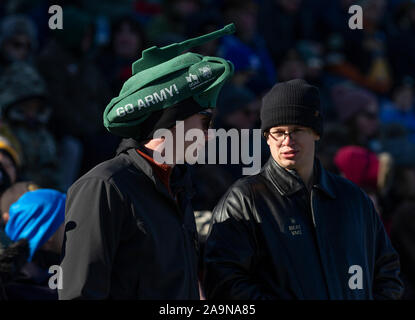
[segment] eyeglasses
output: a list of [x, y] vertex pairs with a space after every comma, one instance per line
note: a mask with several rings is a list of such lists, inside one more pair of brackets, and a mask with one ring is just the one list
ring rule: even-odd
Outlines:
[[212, 128], [213, 122], [213, 113], [211, 112], [205, 111], [201, 111], [197, 113], [203, 116], [204, 116], [202, 120], [202, 124], [204, 129], [206, 130], [210, 128]]
[[297, 140], [301, 139], [307, 132], [307, 128], [296, 128], [289, 132], [288, 132], [281, 130], [277, 130], [268, 132], [269, 135], [275, 140], [280, 143], [282, 143], [286, 138], [289, 135], [290, 139]]

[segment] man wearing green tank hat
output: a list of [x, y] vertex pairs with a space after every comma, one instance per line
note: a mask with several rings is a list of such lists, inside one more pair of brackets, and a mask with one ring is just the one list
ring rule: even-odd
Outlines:
[[[115, 157], [98, 165], [74, 183], [68, 191], [65, 220], [65, 239], [63, 247], [61, 269], [62, 285], [58, 292], [61, 299], [199, 299], [197, 271], [198, 252], [197, 235], [190, 199], [192, 195], [190, 178], [185, 165], [177, 165], [187, 161], [177, 150], [179, 143], [185, 150], [189, 145], [178, 131], [179, 123], [185, 134], [190, 129], [202, 129], [207, 140], [207, 131], [220, 89], [233, 72], [233, 64], [221, 58], [203, 56], [189, 52], [182, 54], [185, 50], [234, 31], [234, 25], [228, 25], [222, 29], [206, 35], [162, 48], [152, 47], [143, 51], [142, 57], [132, 65], [132, 77], [126, 81], [118, 97], [113, 98], [104, 111], [104, 125], [111, 133], [124, 137]], [[155, 156], [166, 142], [164, 138], [155, 136], [159, 129], [168, 130], [175, 138], [171, 149], [174, 155], [171, 163], [159, 163]]]

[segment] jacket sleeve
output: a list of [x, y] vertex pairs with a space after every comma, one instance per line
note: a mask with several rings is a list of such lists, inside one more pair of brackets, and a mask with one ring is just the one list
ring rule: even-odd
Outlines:
[[109, 183], [98, 178], [88, 178], [77, 182], [70, 188], [68, 193], [65, 214], [65, 237], [62, 251], [63, 259], [61, 263], [62, 287], [58, 292], [60, 300], [75, 299], [105, 299], [109, 297], [111, 270], [112, 264], [121, 233], [122, 219], [124, 209], [121, 197], [117, 189]]
[[207, 299], [270, 299], [275, 298], [268, 294], [262, 289], [260, 284], [255, 282], [254, 277], [254, 267], [257, 261], [257, 254], [255, 237], [253, 227], [249, 220], [248, 213], [249, 207], [244, 203], [248, 200], [242, 198], [240, 192], [231, 189], [221, 200], [215, 208], [213, 212], [213, 217], [205, 247], [204, 264], [204, 274], [203, 283]]
[[399, 256], [393, 247], [387, 234], [384, 228], [383, 223], [373, 206], [372, 202], [370, 202], [371, 210], [375, 220], [375, 242], [376, 246], [375, 251], [375, 266], [373, 284], [373, 296], [375, 300], [400, 299], [404, 291], [403, 283], [399, 277], [400, 271], [400, 265]]

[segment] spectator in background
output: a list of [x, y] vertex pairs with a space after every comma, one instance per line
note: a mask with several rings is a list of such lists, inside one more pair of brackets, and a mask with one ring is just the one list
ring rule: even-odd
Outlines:
[[200, 11], [201, 7], [201, 0], [162, 0], [162, 14], [160, 14], [147, 24], [146, 32], [150, 41], [158, 46], [162, 46], [175, 41], [180, 41], [184, 40], [183, 37], [186, 33], [186, 21], [193, 15]]
[[323, 60], [324, 47], [321, 43], [312, 41], [302, 40], [297, 43], [297, 50], [301, 58], [305, 64], [305, 75], [304, 77], [306, 80], [314, 85], [322, 85], [324, 66], [324, 58]]
[[136, 0], [133, 2], [133, 6], [135, 14], [137, 14], [141, 22], [146, 25], [153, 20], [155, 16], [159, 15], [162, 11], [162, 1], [142, 0]]
[[316, 144], [316, 151], [317, 155], [321, 162], [324, 168], [333, 173], [337, 174], [340, 172], [334, 162], [334, 157], [338, 150], [342, 147], [350, 144], [349, 137], [349, 132], [347, 127], [343, 125], [336, 122], [328, 122], [325, 126], [324, 130], [325, 134], [321, 138]]
[[403, 158], [412, 158], [410, 163], [403, 163], [409, 160], [409, 159], [402, 160], [398, 158], [396, 167], [395, 172], [395, 178], [394, 183], [392, 186], [391, 194], [389, 196], [389, 213], [392, 213], [393, 209], [396, 208], [396, 204], [400, 203], [407, 200], [415, 200], [415, 153], [414, 155], [415, 149], [414, 145], [411, 145], [410, 150], [407, 150], [410, 148], [402, 149], [402, 154], [408, 151], [414, 152], [410, 155], [403, 155]]
[[9, 219], [6, 225], [5, 231], [12, 241], [17, 241], [25, 238], [29, 243], [29, 256], [27, 262], [19, 271], [13, 280], [6, 284], [5, 289], [8, 300], [58, 300], [57, 291], [50, 288], [48, 284], [50, 276], [49, 271], [50, 266], [60, 264], [60, 254], [64, 235], [65, 195], [57, 191], [50, 189], [40, 189], [28, 192], [20, 196], [18, 200], [9, 207]]
[[37, 48], [37, 31], [33, 22], [27, 17], [23, 15], [12, 15], [5, 17], [0, 26], [0, 73], [3, 72], [4, 68], [14, 61], [24, 61], [31, 62], [34, 54]]
[[380, 193], [384, 194], [390, 183], [392, 168], [392, 158], [388, 153], [383, 153], [378, 155], [368, 149], [358, 146], [346, 146], [339, 149], [334, 158], [334, 161], [339, 170], [342, 175], [356, 184], [366, 191], [366, 193], [373, 194]]
[[111, 95], [117, 95], [121, 89], [122, 85], [131, 75], [131, 64], [138, 59], [141, 52], [149, 46], [142, 26], [135, 18], [130, 15], [120, 16], [112, 25], [111, 30], [111, 39], [109, 45], [102, 54], [97, 57], [97, 61], [111, 88]]
[[415, 121], [414, 98], [414, 80], [410, 77], [404, 77], [401, 81], [397, 82], [393, 90], [392, 96], [392, 100], [385, 101], [381, 106], [380, 119], [382, 123], [393, 123], [400, 124], [408, 130], [409, 138], [413, 144], [415, 141]]
[[[109, 135], [101, 125], [103, 109], [110, 97], [108, 85], [95, 63], [92, 55], [94, 32], [94, 25], [91, 16], [74, 7], [68, 6], [63, 11], [63, 18], [66, 26], [61, 30], [54, 30], [53, 34], [54, 38], [49, 43], [41, 52], [37, 60], [39, 71], [46, 81], [48, 86], [50, 103], [53, 108], [50, 125], [51, 130], [60, 143], [63, 150], [67, 150], [63, 159], [67, 159], [67, 165], [71, 165], [70, 176], [77, 178], [81, 172], [86, 171], [95, 165], [101, 160], [112, 155], [107, 154], [106, 141]], [[74, 180], [73, 178], [64, 183], [68, 187]]]
[[292, 80], [297, 78], [304, 79], [306, 74], [306, 66], [304, 62], [298, 53], [295, 49], [290, 49], [280, 63], [278, 68], [279, 72], [279, 81], [287, 81]]
[[[111, 26], [111, 39], [108, 47], [104, 49], [103, 54], [97, 57], [97, 63], [111, 89], [109, 93], [112, 97], [118, 95], [124, 82], [132, 75], [131, 64], [138, 59], [141, 52], [149, 46], [142, 26], [132, 15], [124, 15], [117, 18]], [[88, 169], [87, 166], [93, 166], [94, 162], [98, 162], [112, 156], [114, 151], [120, 142], [121, 138], [109, 134], [105, 130], [100, 130], [100, 134], [95, 139], [96, 156], [88, 161], [89, 165], [84, 165], [84, 170]], [[90, 156], [90, 152], [86, 153]]]
[[[19, 271], [26, 263], [27, 259], [29, 255], [29, 245], [26, 239], [22, 239], [14, 243], [12, 243], [5, 233], [3, 229], [0, 229], [0, 301], [8, 300], [8, 297], [5, 288], [7, 284], [15, 278]], [[10, 242], [5, 248], [2, 248], [3, 240], [5, 236]]]
[[363, 16], [363, 29], [352, 30], [348, 29], [346, 33], [342, 35], [335, 35], [341, 38], [338, 49], [344, 54], [345, 59], [341, 59], [336, 61], [331, 61], [328, 70], [346, 79], [352, 80], [356, 84], [379, 94], [385, 94], [390, 90], [392, 83], [392, 74], [389, 63], [387, 48], [387, 35], [384, 30], [388, 28], [382, 24], [385, 20], [385, 0], [364, 0], [362, 3], [362, 8], [365, 13]]
[[[0, 195], [3, 194], [3, 193], [11, 184], [10, 178], [8, 174], [1, 163], [0, 164]], [[0, 225], [1, 227], [1, 222]]]
[[256, 98], [255, 94], [250, 90], [246, 88], [230, 85], [225, 86], [218, 99], [218, 105], [217, 114], [215, 120], [215, 127], [227, 130], [234, 128], [239, 130], [244, 129], [253, 129], [259, 118], [260, 106], [260, 100]]
[[242, 72], [247, 76], [246, 81], [242, 84], [258, 95], [262, 94], [274, 84], [276, 79], [275, 67], [264, 40], [261, 35], [257, 32], [257, 4], [252, 0], [245, 0], [241, 1], [227, 0], [224, 4], [223, 10], [225, 23], [235, 23], [236, 29], [236, 34], [223, 38], [219, 53], [225, 58], [230, 60], [234, 63], [236, 72], [233, 81], [237, 81], [238, 77], [238, 72]]
[[22, 149], [18, 139], [15, 135], [11, 130], [7, 123], [3, 122], [5, 120], [0, 117], [0, 136], [4, 138], [7, 142], [16, 152], [18, 156], [20, 161], [22, 160]]
[[411, 0], [400, 1], [395, 12], [395, 21], [397, 30], [389, 36], [389, 44], [388, 49], [391, 65], [393, 68], [395, 79], [400, 79], [409, 74], [413, 78], [415, 78], [415, 2]]
[[408, 138], [408, 132], [403, 126], [395, 124], [387, 124], [383, 129], [381, 133], [381, 138], [382, 150], [388, 152], [393, 156], [395, 165], [395, 178], [388, 199], [388, 210], [391, 214], [396, 208], [396, 204], [409, 200], [415, 200], [415, 144], [411, 143]]
[[219, 49], [218, 54], [226, 59], [231, 61], [234, 65], [234, 76], [231, 82], [234, 86], [243, 87], [248, 87], [248, 85], [251, 81], [254, 78], [258, 75], [257, 70], [259, 66], [259, 61], [257, 56], [252, 54], [248, 48], [241, 46], [236, 37], [227, 37], [228, 41], [225, 45], [227, 47], [225, 52], [221, 46]]
[[355, 145], [367, 147], [373, 151], [378, 151], [380, 148], [376, 139], [378, 134], [379, 127], [378, 110], [378, 102], [376, 96], [366, 90], [342, 84], [332, 88], [332, 97], [340, 122], [346, 125], [349, 131], [349, 143]]
[[20, 166], [21, 164], [20, 156], [17, 151], [13, 148], [12, 144], [3, 136], [0, 135], [0, 162], [6, 172], [10, 178], [10, 181], [13, 185], [18, 179]]
[[23, 194], [27, 192], [32, 191], [39, 189], [39, 186], [32, 181], [25, 181], [23, 182], [18, 182], [13, 184], [6, 189], [2, 194], [0, 198], [0, 208], [1, 214], [0, 221], [0, 225], [5, 226], [9, 219], [9, 212], [10, 206], [20, 198]]
[[349, 12], [348, 13], [350, 6], [356, 4], [356, 0], [336, 0], [332, 1], [322, 0], [315, 0], [311, 1], [305, 1], [306, 8], [303, 8], [311, 13], [312, 21], [304, 21], [307, 25], [307, 35], [312, 39], [322, 44], [327, 42], [330, 37], [343, 37], [350, 29], [348, 23], [351, 16]]
[[[0, 258], [5, 248], [7, 248], [11, 243], [11, 241], [4, 231], [4, 226], [3, 217], [1, 214], [0, 219]], [[7, 173], [4, 169], [2, 164], [0, 162], [0, 196], [10, 187], [11, 183], [10, 184], [10, 179]], [[2, 300], [2, 283], [3, 277], [1, 273], [4, 272], [4, 271], [1, 265], [0, 267], [0, 300]], [[1, 260], [0, 263], [1, 264]]]
[[35, 69], [31, 66], [22, 62], [16, 62], [8, 67], [3, 74], [0, 80], [0, 104], [2, 117], [9, 127], [11, 131], [18, 139], [23, 148], [22, 157], [21, 175], [23, 179], [33, 180], [42, 185], [55, 188], [60, 188], [60, 183], [59, 166], [57, 145], [54, 137], [49, 131], [47, 127], [51, 110], [46, 103], [47, 90], [45, 82]]
[[[195, 37], [212, 32], [221, 28], [223, 24], [223, 20], [221, 16], [217, 11], [211, 9], [201, 11], [191, 16], [188, 20], [187, 29], [188, 33], [188, 37]], [[193, 49], [194, 52], [197, 53], [210, 56], [217, 55], [220, 44], [220, 39], [216, 39], [209, 42], [203, 44]]]
[[410, 202], [404, 202], [400, 204], [393, 214], [393, 219], [391, 233], [391, 240], [394, 246], [399, 253], [402, 267], [401, 270], [401, 277], [405, 286], [404, 294], [402, 298], [406, 300], [415, 300], [415, 201]]
[[390, 221], [386, 219], [383, 214], [382, 201], [381, 197], [387, 196], [393, 177], [393, 161], [391, 155], [387, 153], [382, 153], [378, 155], [365, 148], [357, 146], [346, 146], [339, 149], [334, 158], [334, 162], [339, 170], [340, 174], [360, 187], [366, 192], [371, 199], [377, 212], [381, 217], [384, 224], [386, 232], [390, 234]]
[[306, 36], [307, 32], [306, 27], [307, 13], [304, 9], [303, 0], [263, 0], [259, 10], [258, 23], [259, 31], [264, 37], [267, 45], [271, 53], [274, 63], [278, 64], [285, 55], [288, 50], [295, 47], [297, 40], [302, 39]]
[[[76, 6], [80, 8], [85, 12], [92, 15], [100, 20], [100, 18], [104, 17], [112, 21], [116, 20], [119, 16], [130, 14], [136, 11], [138, 6], [144, 2], [149, 0], [116, 0], [118, 1], [110, 0], [77, 0], [73, 1]], [[160, 0], [150, 0], [152, 3], [156, 2], [153, 6], [158, 7], [157, 3]]]
[[[393, 232], [395, 221], [395, 215], [399, 207], [408, 202], [415, 201], [415, 145], [409, 139], [408, 132], [406, 128], [401, 125], [394, 123], [384, 125], [381, 134], [381, 140], [382, 150], [391, 154], [394, 160], [394, 176], [390, 190], [386, 197], [382, 198], [383, 216], [385, 221], [388, 221], [391, 228], [391, 237], [394, 237]], [[410, 266], [405, 266], [408, 262], [407, 257], [403, 259], [401, 265], [407, 271]], [[405, 274], [403, 278], [406, 284], [408, 283]], [[404, 297], [408, 297], [408, 292], [406, 292]], [[401, 232], [407, 233], [408, 229]], [[407, 236], [404, 236], [400, 239], [403, 239]]]

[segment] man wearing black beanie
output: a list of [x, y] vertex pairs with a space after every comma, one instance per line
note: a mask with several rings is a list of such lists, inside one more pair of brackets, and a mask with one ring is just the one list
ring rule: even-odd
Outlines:
[[207, 299], [400, 299], [404, 287], [399, 277], [400, 268], [398, 255], [392, 246], [381, 221], [369, 197], [358, 187], [348, 180], [326, 171], [315, 156], [315, 143], [323, 133], [323, 123], [320, 108], [319, 90], [305, 81], [298, 79], [277, 84], [264, 96], [261, 113], [261, 127], [272, 155], [259, 174], [240, 179], [228, 191], [214, 210], [212, 224], [206, 244], [204, 261], [205, 267], [204, 285]]

